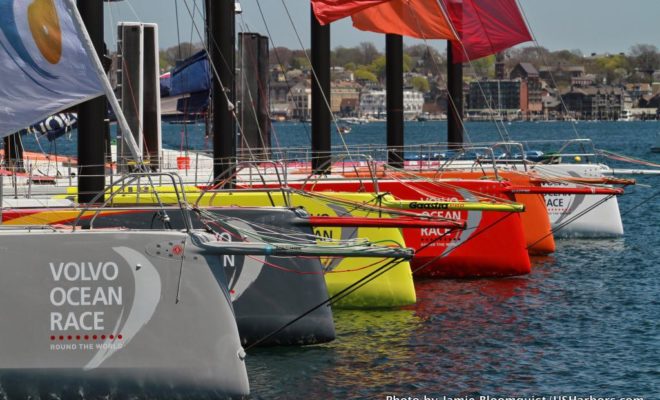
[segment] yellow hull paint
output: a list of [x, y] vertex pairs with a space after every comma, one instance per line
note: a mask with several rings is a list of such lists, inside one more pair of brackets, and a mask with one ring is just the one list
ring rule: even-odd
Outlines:
[[[415, 304], [416, 297], [411, 268], [409, 262], [401, 262], [394, 266], [389, 264], [390, 260], [368, 258], [353, 257], [341, 259], [321, 258], [322, 262], [328, 271], [325, 276], [330, 296], [339, 294], [348, 287], [371, 273], [377, 274], [387, 271], [332, 305], [344, 308], [389, 308]], [[197, 204], [201, 207], [208, 206], [232, 206], [255, 207], [284, 206], [305, 208], [309, 214], [317, 216], [335, 216], [350, 215], [358, 217], [376, 216], [375, 212], [358, 211], [347, 205], [330, 204], [325, 200], [294, 193], [287, 195], [289, 203], [285, 202], [285, 197], [281, 191], [226, 191], [201, 194], [199, 190], [193, 187], [186, 187], [187, 201], [191, 204]], [[400, 230], [396, 228], [385, 228], [315, 227], [314, 232], [319, 238], [318, 243], [323, 245], [323, 238], [336, 239], [365, 238], [375, 243], [384, 245], [405, 247], [405, 242]], [[139, 191], [133, 190], [129, 193], [116, 195], [112, 202], [117, 205], [151, 205], [157, 203], [156, 197], [148, 187], [142, 187]], [[324, 193], [323, 196], [358, 202], [373, 202], [375, 195], [366, 193]], [[156, 188], [161, 204], [177, 204], [177, 198], [171, 186]]]

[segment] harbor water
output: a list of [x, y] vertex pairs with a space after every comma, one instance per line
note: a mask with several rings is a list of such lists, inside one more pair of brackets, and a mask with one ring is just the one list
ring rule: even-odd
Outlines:
[[[284, 399], [367, 398], [377, 399], [500, 396], [562, 396], [660, 399], [660, 180], [660, 176], [637, 176], [637, 185], [628, 187], [619, 200], [625, 231], [624, 238], [596, 240], [578, 239], [558, 240], [556, 254], [534, 259], [531, 275], [506, 279], [430, 280], [416, 282], [418, 300], [417, 305], [396, 311], [335, 311], [337, 340], [320, 346], [250, 349], [247, 360], [253, 399]], [[528, 123], [516, 122], [504, 126], [512, 140], [559, 140], [580, 137], [591, 138], [597, 147], [660, 164], [660, 153], [650, 153], [660, 131], [660, 122]], [[211, 145], [203, 136], [203, 126], [164, 125], [165, 147], [202, 149]], [[415, 122], [406, 124], [406, 144], [441, 142], [446, 136], [446, 122]], [[273, 134], [280, 146], [307, 145], [311, 128], [303, 123], [275, 123]], [[385, 123], [357, 124], [344, 139], [351, 144], [385, 143]], [[473, 142], [501, 140], [493, 123], [467, 123], [467, 133]], [[61, 154], [70, 153], [76, 137], [68, 144], [66, 138], [58, 143]], [[609, 161], [609, 165], [633, 169], [638, 167]], [[334, 135], [333, 144], [340, 144], [339, 135]]]

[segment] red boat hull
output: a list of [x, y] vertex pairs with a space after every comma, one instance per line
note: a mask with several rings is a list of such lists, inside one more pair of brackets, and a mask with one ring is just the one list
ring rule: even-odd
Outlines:
[[[435, 215], [468, 222], [466, 230], [452, 230], [428, 228], [403, 228], [403, 233], [407, 246], [417, 249], [412, 261], [413, 273], [416, 277], [455, 278], [498, 277], [528, 274], [531, 268], [520, 214], [490, 211], [450, 211], [444, 210], [410, 209], [420, 214]], [[387, 192], [399, 199], [410, 200], [454, 200], [476, 201], [469, 191], [461, 188], [440, 187], [424, 181], [410, 181], [378, 180], [378, 192]], [[318, 191], [353, 192], [374, 190], [373, 184], [365, 180], [361, 181], [347, 180], [343, 181], [317, 181], [313, 183], [313, 190]], [[312, 189], [311, 184], [307, 186], [289, 182], [290, 187], [302, 189]], [[501, 183], [493, 181], [477, 181], [481, 185], [501, 186]]]

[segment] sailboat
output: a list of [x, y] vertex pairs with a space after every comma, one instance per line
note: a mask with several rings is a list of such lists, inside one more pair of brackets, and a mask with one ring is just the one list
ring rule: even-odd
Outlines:
[[[532, 39], [515, 1], [481, 1], [443, 2], [428, 4], [420, 2], [412, 2], [402, 6], [387, 2], [370, 7], [366, 6], [352, 8], [352, 5], [330, 5], [318, 0], [317, 17], [327, 22], [350, 15], [356, 28], [381, 33], [407, 35], [427, 39], [435, 38], [448, 39], [449, 72], [450, 106], [448, 142], [450, 147], [466, 147], [462, 138], [462, 77], [459, 63], [495, 53], [518, 43]], [[580, 176], [586, 179], [602, 178], [602, 174], [592, 167], [572, 164], [554, 165], [538, 165], [533, 168], [538, 178], [546, 180], [543, 190], [527, 187], [526, 193], [547, 190], [544, 194], [548, 196], [563, 196], [564, 207], [549, 206], [548, 210], [553, 228], [545, 237], [557, 233], [572, 236], [620, 236], [623, 231], [615, 194], [621, 194], [621, 189], [605, 188], [591, 188], [591, 193], [571, 182], [561, 182], [561, 178]], [[475, 178], [474, 173], [459, 174], [459, 169], [471, 168], [472, 162], [448, 162], [443, 168], [450, 168], [454, 178]], [[402, 149], [402, 129], [393, 134], [391, 143], [388, 136], [388, 147]], [[437, 176], [440, 170], [436, 165], [427, 170], [427, 176]], [[418, 174], [420, 164], [406, 170], [409, 174]], [[552, 187], [558, 187], [557, 193], [552, 192]], [[421, 15], [428, 17], [428, 21], [421, 19]], [[460, 181], [454, 181], [454, 185], [461, 185]], [[552, 198], [547, 198], [546, 203], [551, 202]], [[394, 57], [393, 62], [401, 62]], [[523, 193], [523, 188], [519, 188], [519, 193]], [[539, 243], [534, 239], [530, 243]]]
[[[284, 243], [242, 243], [219, 240], [212, 230], [195, 230], [185, 201], [178, 200], [184, 229], [129, 230], [125, 229], [80, 229], [77, 223], [70, 227], [13, 227], [0, 229], [4, 266], [0, 313], [3, 319], [0, 372], [29, 382], [43, 378], [49, 379], [49, 393], [59, 391], [52, 386], [86, 383], [106, 383], [166, 387], [169, 394], [181, 390], [195, 390], [225, 396], [244, 396], [250, 392], [241, 344], [231, 301], [232, 295], [220, 257], [237, 256], [347, 255], [357, 248], [320, 248], [316, 245]], [[0, 108], [4, 116], [11, 114], [14, 118], [0, 120], [0, 135], [4, 136], [41, 117], [105, 93], [111, 101], [134, 157], [139, 161], [141, 156], [98, 60], [73, 0], [40, 0], [31, 4], [23, 0], [0, 0], [1, 45], [0, 72], [12, 78], [1, 88], [4, 100]], [[376, 257], [410, 258], [411, 252], [404, 249], [370, 247], [364, 251]], [[230, 231], [237, 227], [222, 220], [214, 221]], [[57, 101], [44, 95], [44, 91], [58, 94]], [[23, 95], [18, 102], [10, 103], [18, 94]], [[181, 327], [196, 327], [195, 333]]]

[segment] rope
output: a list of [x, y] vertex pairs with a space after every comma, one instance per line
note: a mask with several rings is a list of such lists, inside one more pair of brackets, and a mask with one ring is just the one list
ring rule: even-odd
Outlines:
[[621, 214], [622, 217], [626, 215], [645, 204], [655, 198], [660, 196], [660, 190], [658, 190], [652, 195], [651, 196], [644, 199]]
[[246, 348], [245, 351], [247, 351], [267, 340], [308, 315], [325, 305], [329, 306], [344, 298], [366, 284], [372, 281], [401, 263], [402, 261], [394, 259], [387, 263], [345, 288], [339, 292], [320, 303], [312, 307], [287, 323], [260, 338]]
[[[278, 64], [284, 73], [285, 67], [281, 60], [278, 52], [276, 51], [277, 47], [273, 39], [273, 36], [270, 31], [269, 26], [265, 17], [259, 0], [256, 1], [256, 2], [260, 15], [265, 27], [268, 36], [273, 48]], [[307, 137], [311, 144], [311, 134], [307, 124], [302, 124]], [[276, 141], [278, 147], [280, 147], [279, 138], [274, 128], [271, 123], [272, 131]], [[285, 72], [284, 74], [285, 82], [287, 86], [287, 90], [290, 90], [292, 86], [289, 81]]]
[[599, 155], [618, 161], [626, 162], [634, 164], [642, 165], [650, 167], [660, 168], [660, 164], [655, 163], [648, 161], [632, 157], [616, 153], [611, 151], [598, 149], [597, 151]]

